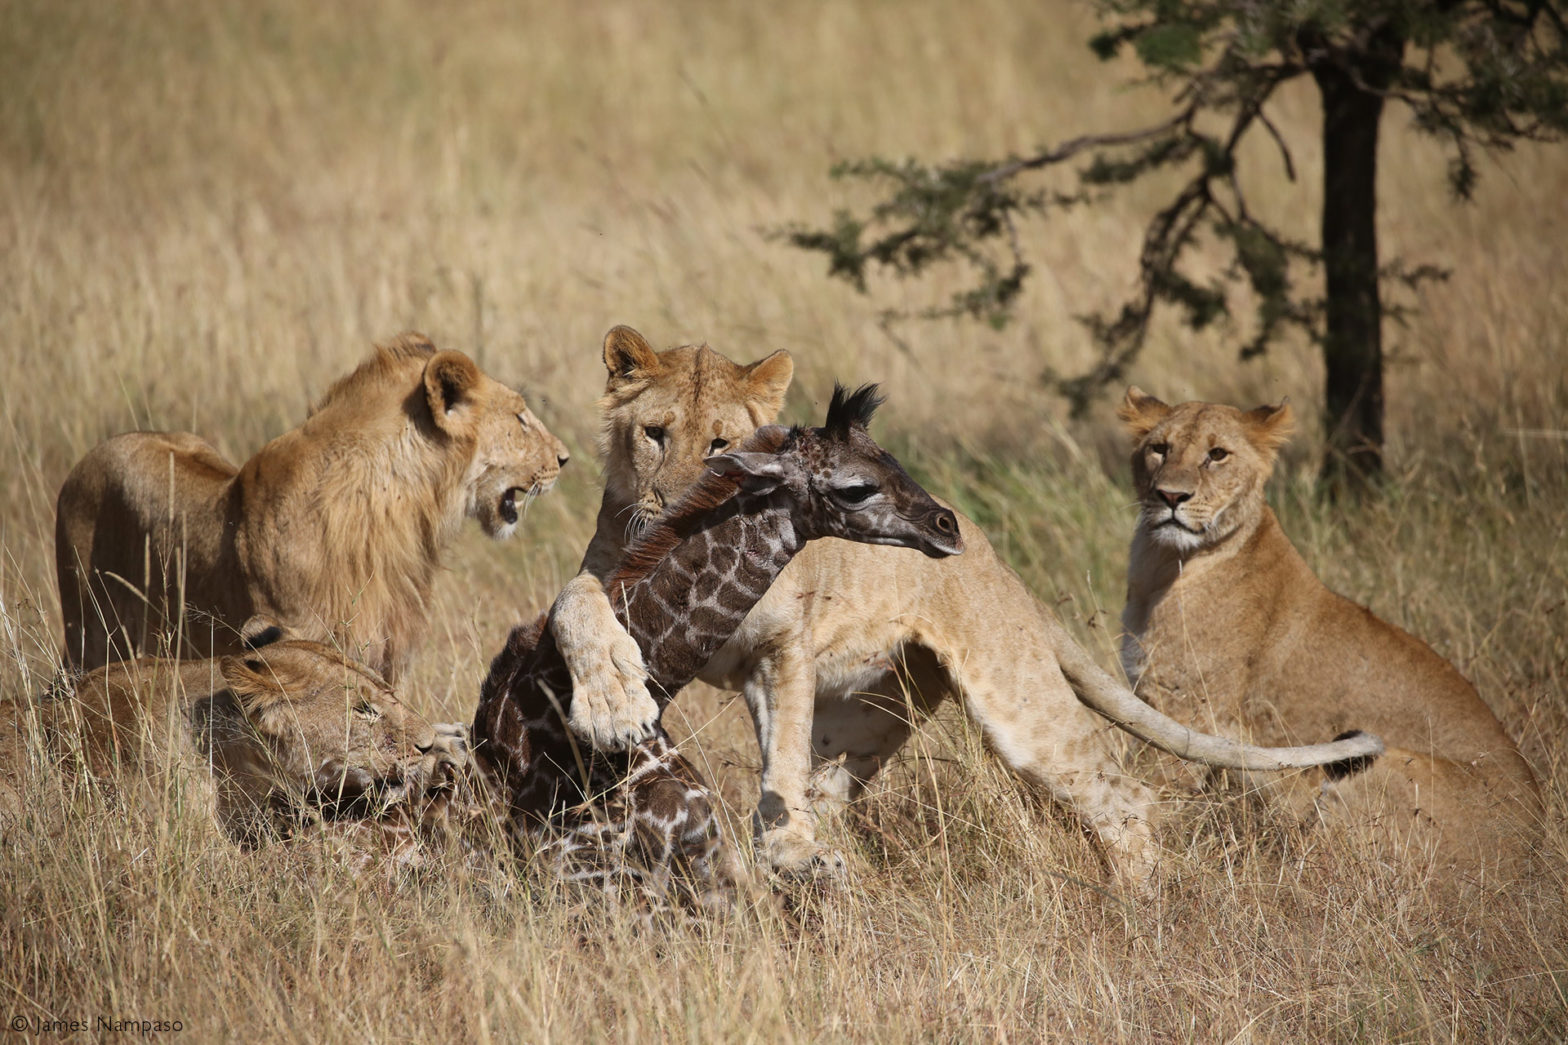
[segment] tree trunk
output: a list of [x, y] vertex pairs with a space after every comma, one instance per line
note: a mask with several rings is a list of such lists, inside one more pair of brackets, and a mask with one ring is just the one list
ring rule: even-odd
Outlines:
[[1379, 125], [1384, 99], [1365, 85], [1384, 86], [1388, 76], [1377, 76], [1377, 62], [1366, 62], [1355, 77], [1340, 64], [1327, 62], [1313, 70], [1323, 103], [1324, 193], [1321, 234], [1326, 288], [1326, 325], [1323, 349], [1326, 368], [1325, 413], [1326, 448], [1321, 478], [1331, 493], [1359, 487], [1382, 473], [1383, 411], [1381, 320], [1376, 229], [1376, 169]]

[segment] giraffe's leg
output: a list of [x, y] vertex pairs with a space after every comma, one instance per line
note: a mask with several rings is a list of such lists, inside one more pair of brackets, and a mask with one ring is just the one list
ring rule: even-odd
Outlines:
[[715, 799], [700, 771], [661, 735], [643, 747], [655, 759], [625, 783], [626, 801], [640, 858], [700, 908], [726, 907], [733, 899], [736, 882]]
[[734, 899], [736, 869], [719, 821], [716, 802], [700, 772], [661, 733], [634, 748], [621, 771], [596, 773], [603, 799], [568, 810], [558, 817], [556, 837], [540, 849], [564, 879], [618, 896], [629, 889], [652, 910], [665, 910], [673, 897], [701, 910], [727, 907]]

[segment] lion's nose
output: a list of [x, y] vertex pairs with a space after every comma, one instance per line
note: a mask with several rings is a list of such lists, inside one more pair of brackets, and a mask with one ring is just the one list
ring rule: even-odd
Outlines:
[[1162, 489], [1157, 489], [1157, 494], [1169, 507], [1173, 509], [1191, 498], [1191, 492]]
[[569, 452], [563, 448], [559, 452], [557, 455], [558, 466], [563, 467], [567, 464], [570, 458]]

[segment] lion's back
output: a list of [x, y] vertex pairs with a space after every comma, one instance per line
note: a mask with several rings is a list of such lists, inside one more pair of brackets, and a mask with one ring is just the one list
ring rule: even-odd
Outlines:
[[206, 601], [199, 581], [221, 556], [225, 538], [226, 496], [237, 469], [202, 438], [188, 433], [134, 432], [114, 436], [95, 447], [73, 468], [59, 491], [56, 507], [56, 567], [66, 628], [66, 661], [74, 667], [94, 667], [111, 659], [108, 631], [139, 641], [163, 623], [149, 620], [147, 601]]

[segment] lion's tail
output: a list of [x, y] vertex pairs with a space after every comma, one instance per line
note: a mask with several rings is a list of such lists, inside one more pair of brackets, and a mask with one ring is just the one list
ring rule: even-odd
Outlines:
[[1135, 736], [1175, 756], [1214, 767], [1252, 771], [1274, 771], [1323, 765], [1334, 780], [1365, 770], [1385, 749], [1380, 737], [1357, 730], [1337, 737], [1333, 742], [1291, 747], [1261, 747], [1195, 731], [1150, 706], [1098, 665], [1063, 629], [1057, 655], [1062, 671], [1084, 704]]

